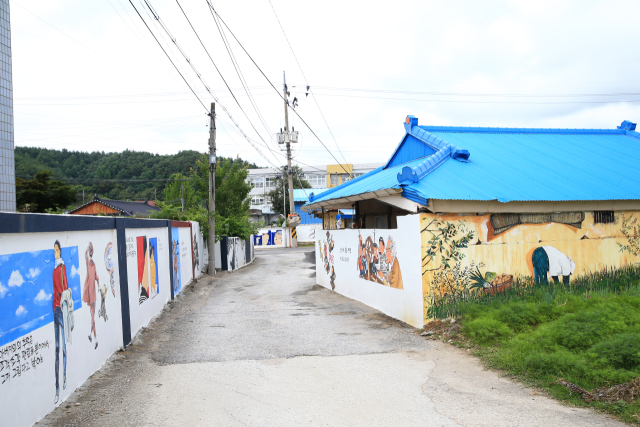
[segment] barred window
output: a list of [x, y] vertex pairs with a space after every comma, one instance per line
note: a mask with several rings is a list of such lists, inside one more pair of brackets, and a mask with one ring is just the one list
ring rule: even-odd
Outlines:
[[614, 221], [614, 212], [612, 211], [594, 211], [594, 223], [596, 224], [600, 223], [601, 224], [613, 223]]

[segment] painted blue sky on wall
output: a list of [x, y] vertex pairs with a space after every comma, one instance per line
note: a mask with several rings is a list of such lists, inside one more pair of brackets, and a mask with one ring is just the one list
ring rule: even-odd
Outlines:
[[[52, 280], [55, 263], [53, 245], [52, 241], [52, 249], [4, 255], [0, 255], [0, 346], [8, 343], [36, 329], [53, 321], [53, 284]], [[78, 247], [61, 248], [61, 257], [64, 261], [66, 267], [68, 284], [71, 289], [74, 303], [74, 311], [81, 307], [81, 283], [79, 267]], [[53, 337], [53, 327], [51, 331]]]

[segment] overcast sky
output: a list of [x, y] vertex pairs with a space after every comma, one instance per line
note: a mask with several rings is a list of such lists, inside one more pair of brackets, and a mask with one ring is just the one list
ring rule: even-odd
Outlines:
[[[411, 113], [424, 125], [593, 128], [614, 128], [624, 120], [640, 121], [640, 58], [637, 53], [639, 1], [487, 1], [483, 2], [429, 1], [345, 1], [271, 0], [296, 57], [288, 46], [269, 1], [212, 1], [213, 6], [278, 90], [282, 91], [283, 71], [287, 73], [291, 96], [299, 98], [298, 112], [341, 163], [385, 162], [403, 136], [403, 119]], [[127, 149], [165, 154], [186, 150], [208, 151], [208, 118], [205, 110], [170, 63], [128, 0], [11, 0], [15, 145], [87, 151], [121, 151]], [[262, 166], [285, 163], [272, 136], [284, 125], [283, 101], [229, 34], [225, 34], [265, 124], [260, 120], [239, 80], [205, 0], [178, 0], [249, 118], [241, 112], [174, 0], [147, 0], [224, 107], [264, 155], [260, 155], [242, 136], [222, 107], [218, 104], [218, 155], [244, 158]], [[214, 99], [140, 0], [132, 1], [207, 108]], [[303, 139], [295, 149], [297, 161], [317, 165], [337, 162], [297, 117], [290, 120]], [[316, 98], [304, 95], [308, 83]]]

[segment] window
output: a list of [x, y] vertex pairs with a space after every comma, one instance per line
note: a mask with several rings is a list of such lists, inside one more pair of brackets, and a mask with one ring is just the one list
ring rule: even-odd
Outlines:
[[254, 188], [263, 188], [264, 186], [264, 180], [261, 178], [256, 178], [252, 179], [252, 184]]
[[330, 175], [330, 182], [331, 186], [337, 186], [339, 183], [339, 175], [335, 174], [331, 174], [333, 175]]
[[342, 174], [342, 183], [348, 182], [351, 178], [350, 175], [346, 174]]
[[362, 176], [365, 173], [354, 173], [352, 174], [354, 179], [355, 178]]
[[275, 188], [276, 186], [276, 179], [275, 177], [271, 178], [267, 177], [269, 178], [265, 178], [266, 182], [265, 184], [265, 188]]
[[309, 183], [310, 185], [314, 187], [318, 187], [318, 186], [322, 187], [326, 186], [326, 175], [318, 174], [307, 174], [306, 173], [305, 178]]
[[614, 212], [612, 211], [594, 211], [594, 223], [596, 224], [600, 223], [602, 224], [613, 223], [614, 221]]
[[264, 203], [264, 198], [262, 197], [253, 196], [251, 200], [251, 205], [263, 205]]

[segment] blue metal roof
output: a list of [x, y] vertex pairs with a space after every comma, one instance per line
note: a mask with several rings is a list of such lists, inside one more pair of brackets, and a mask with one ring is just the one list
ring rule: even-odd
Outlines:
[[[314, 197], [310, 204], [386, 189], [402, 189], [402, 196], [422, 204], [428, 199], [457, 200], [543, 201], [615, 200], [640, 200], [640, 133], [634, 131], [636, 124], [626, 121], [616, 129], [554, 129], [417, 126], [417, 118], [408, 115], [405, 125], [406, 134], [385, 166]], [[424, 156], [425, 150], [415, 150], [415, 137], [436, 151], [433, 155]], [[398, 158], [412, 160], [398, 165]]]
[[305, 203], [309, 201], [309, 196], [312, 194], [317, 195], [327, 190], [326, 188], [311, 188], [307, 189], [294, 189], [293, 192], [294, 202], [305, 202]]

